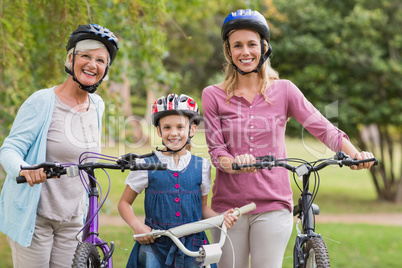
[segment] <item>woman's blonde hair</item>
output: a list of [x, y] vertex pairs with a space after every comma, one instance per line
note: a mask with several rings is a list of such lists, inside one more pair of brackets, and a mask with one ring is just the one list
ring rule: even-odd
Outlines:
[[[224, 54], [226, 61], [225, 68], [225, 72], [224, 89], [227, 95], [226, 103], [228, 103], [230, 99], [234, 94], [234, 90], [236, 86], [236, 83], [239, 73], [233, 68], [231, 55], [229, 50], [228, 43], [226, 40], [223, 44], [223, 48]], [[260, 92], [264, 97], [265, 101], [270, 102], [266, 93], [266, 89], [273, 84], [274, 80], [279, 79], [279, 73], [272, 68], [270, 63], [270, 59], [268, 58], [261, 67], [258, 73], [261, 79], [260, 88]], [[264, 39], [264, 54], [268, 51], [269, 45], [268, 47], [268, 42]], [[235, 31], [235, 29], [228, 34], [228, 38]]]

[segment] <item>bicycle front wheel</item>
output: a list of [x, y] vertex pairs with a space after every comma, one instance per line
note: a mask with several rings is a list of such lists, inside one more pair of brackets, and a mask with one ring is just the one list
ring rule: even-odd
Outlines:
[[305, 266], [304, 264], [303, 268], [328, 268], [330, 267], [330, 263], [328, 251], [325, 243], [321, 237], [314, 237], [307, 241], [305, 248], [304, 246]]
[[74, 256], [72, 268], [99, 268], [100, 266], [100, 257], [99, 253], [97, 249], [93, 244], [88, 242], [84, 242], [79, 244], [76, 249]]

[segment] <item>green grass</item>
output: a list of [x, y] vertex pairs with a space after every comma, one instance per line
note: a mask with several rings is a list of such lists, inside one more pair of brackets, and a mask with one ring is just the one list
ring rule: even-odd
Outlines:
[[[402, 249], [402, 243], [400, 243], [400, 236], [396, 235], [401, 232], [401, 228], [394, 226], [379, 226], [363, 224], [320, 224], [319, 228], [327, 246], [330, 257], [331, 267], [366, 267], [364, 268], [400, 267], [400, 261], [399, 256]], [[294, 231], [291, 238], [285, 253], [285, 258], [283, 264], [283, 268], [289, 268], [293, 267], [293, 248], [296, 232]]]
[[[400, 267], [400, 253], [402, 250], [402, 243], [400, 243], [400, 238], [401, 228], [390, 226], [380, 226], [361, 224], [320, 224], [319, 228], [328, 248], [332, 267], [350, 267], [381, 268], [385, 267], [392, 268]], [[114, 262], [114, 267], [125, 267], [127, 261], [133, 245], [131, 237], [134, 232], [128, 227], [101, 226], [101, 236], [107, 241], [114, 241], [117, 245], [113, 256]], [[4, 235], [0, 235], [0, 268], [11, 268], [12, 266], [10, 251]], [[292, 250], [295, 237], [295, 232], [294, 230], [287, 248], [283, 264], [284, 268], [292, 268]]]
[[[387, 226], [379, 226], [363, 224], [338, 224], [320, 223], [316, 230], [329, 239], [325, 239], [329, 250], [332, 267], [400, 267], [398, 252], [402, 252], [402, 244], [400, 240], [401, 227]], [[366, 214], [379, 212], [402, 213], [402, 207], [394, 204], [378, 202], [372, 180], [368, 171], [352, 171], [346, 167], [330, 167], [320, 172], [321, 180], [319, 193], [315, 203], [320, 206], [321, 214], [362, 213]], [[129, 255], [133, 245], [131, 237], [134, 232], [128, 227], [101, 226], [100, 235], [107, 241], [114, 241], [116, 245], [114, 260], [115, 267], [125, 267]], [[287, 139], [288, 157], [297, 157], [312, 161], [324, 157], [329, 157], [334, 154], [326, 149], [318, 142], [310, 140], [303, 142], [297, 139]], [[110, 171], [112, 182], [111, 191], [102, 212], [111, 215], [118, 215], [116, 206], [125, 187], [124, 182], [128, 172]], [[109, 155], [118, 156], [129, 152], [140, 153], [148, 153], [160, 144], [159, 138], [151, 132], [151, 143], [152, 147], [131, 145], [131, 148], [121, 145], [111, 148], [104, 148], [102, 152]], [[0, 268], [12, 268], [11, 254], [5, 236], [0, 233]], [[205, 142], [205, 137], [201, 131], [193, 139], [193, 153], [203, 157], [209, 158]], [[283, 267], [292, 267], [292, 250], [295, 234], [294, 230], [287, 249]], [[140, 194], [134, 205], [134, 211], [139, 215], [143, 214], [143, 194]], [[98, 171], [99, 180], [105, 193], [108, 185], [105, 175]], [[294, 200], [298, 200], [298, 191], [292, 178], [291, 184], [294, 191]], [[215, 176], [215, 169], [211, 177]]]

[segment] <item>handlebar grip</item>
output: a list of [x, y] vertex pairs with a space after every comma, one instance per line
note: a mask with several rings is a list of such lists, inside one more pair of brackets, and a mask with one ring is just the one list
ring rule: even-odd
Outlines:
[[152, 152], [147, 154], [141, 155], [138, 157], [143, 158], [147, 158], [155, 155], [155, 153], [153, 150]]
[[136, 163], [133, 170], [166, 170], [167, 165], [163, 163]]
[[342, 164], [344, 164], [346, 166], [358, 165], [362, 163], [369, 162], [374, 162], [373, 166], [374, 165], [378, 165], [378, 159], [376, 158], [370, 158], [368, 159], [361, 160], [353, 159], [348, 159], [342, 160]]
[[249, 204], [241, 207], [239, 208], [235, 208], [235, 212], [233, 214], [236, 216], [241, 216], [241, 215], [254, 210], [256, 209], [256, 204], [253, 202]]
[[235, 170], [241, 170], [241, 168], [245, 168], [250, 167], [260, 168], [261, 167], [255, 164], [246, 164], [240, 165], [236, 163], [232, 163], [232, 169]]
[[235, 170], [241, 170], [241, 169], [237, 163], [233, 163], [232, 165], [232, 169]]
[[26, 183], [27, 181], [25, 177], [23, 176], [20, 176], [16, 177], [16, 180], [17, 184]]

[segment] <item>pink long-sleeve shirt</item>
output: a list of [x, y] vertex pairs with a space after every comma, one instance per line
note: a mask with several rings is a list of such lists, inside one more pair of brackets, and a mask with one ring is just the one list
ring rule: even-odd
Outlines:
[[313, 135], [320, 140], [333, 151], [340, 151], [343, 137], [347, 138], [346, 134], [338, 129], [323, 116], [304, 96], [300, 90], [291, 82], [287, 80], [277, 80], [267, 89], [268, 103], [261, 94], [255, 96], [254, 100], [250, 103], [242, 97], [234, 96], [226, 103], [226, 93], [215, 85], [209, 86], [204, 89], [202, 95], [203, 112], [205, 124], [206, 138], [212, 162], [216, 168], [216, 176], [213, 188], [212, 207], [215, 211], [223, 212], [230, 208], [238, 207], [254, 201], [258, 208], [252, 213], [258, 213], [286, 208], [292, 211], [293, 207], [292, 193], [288, 171], [284, 168], [262, 169], [256, 174], [252, 173], [230, 174], [225, 172], [220, 166], [218, 160], [219, 156], [235, 157], [242, 154], [251, 154], [255, 156], [273, 155], [278, 158], [286, 158], [285, 133], [286, 123], [290, 117], [295, 118]]

